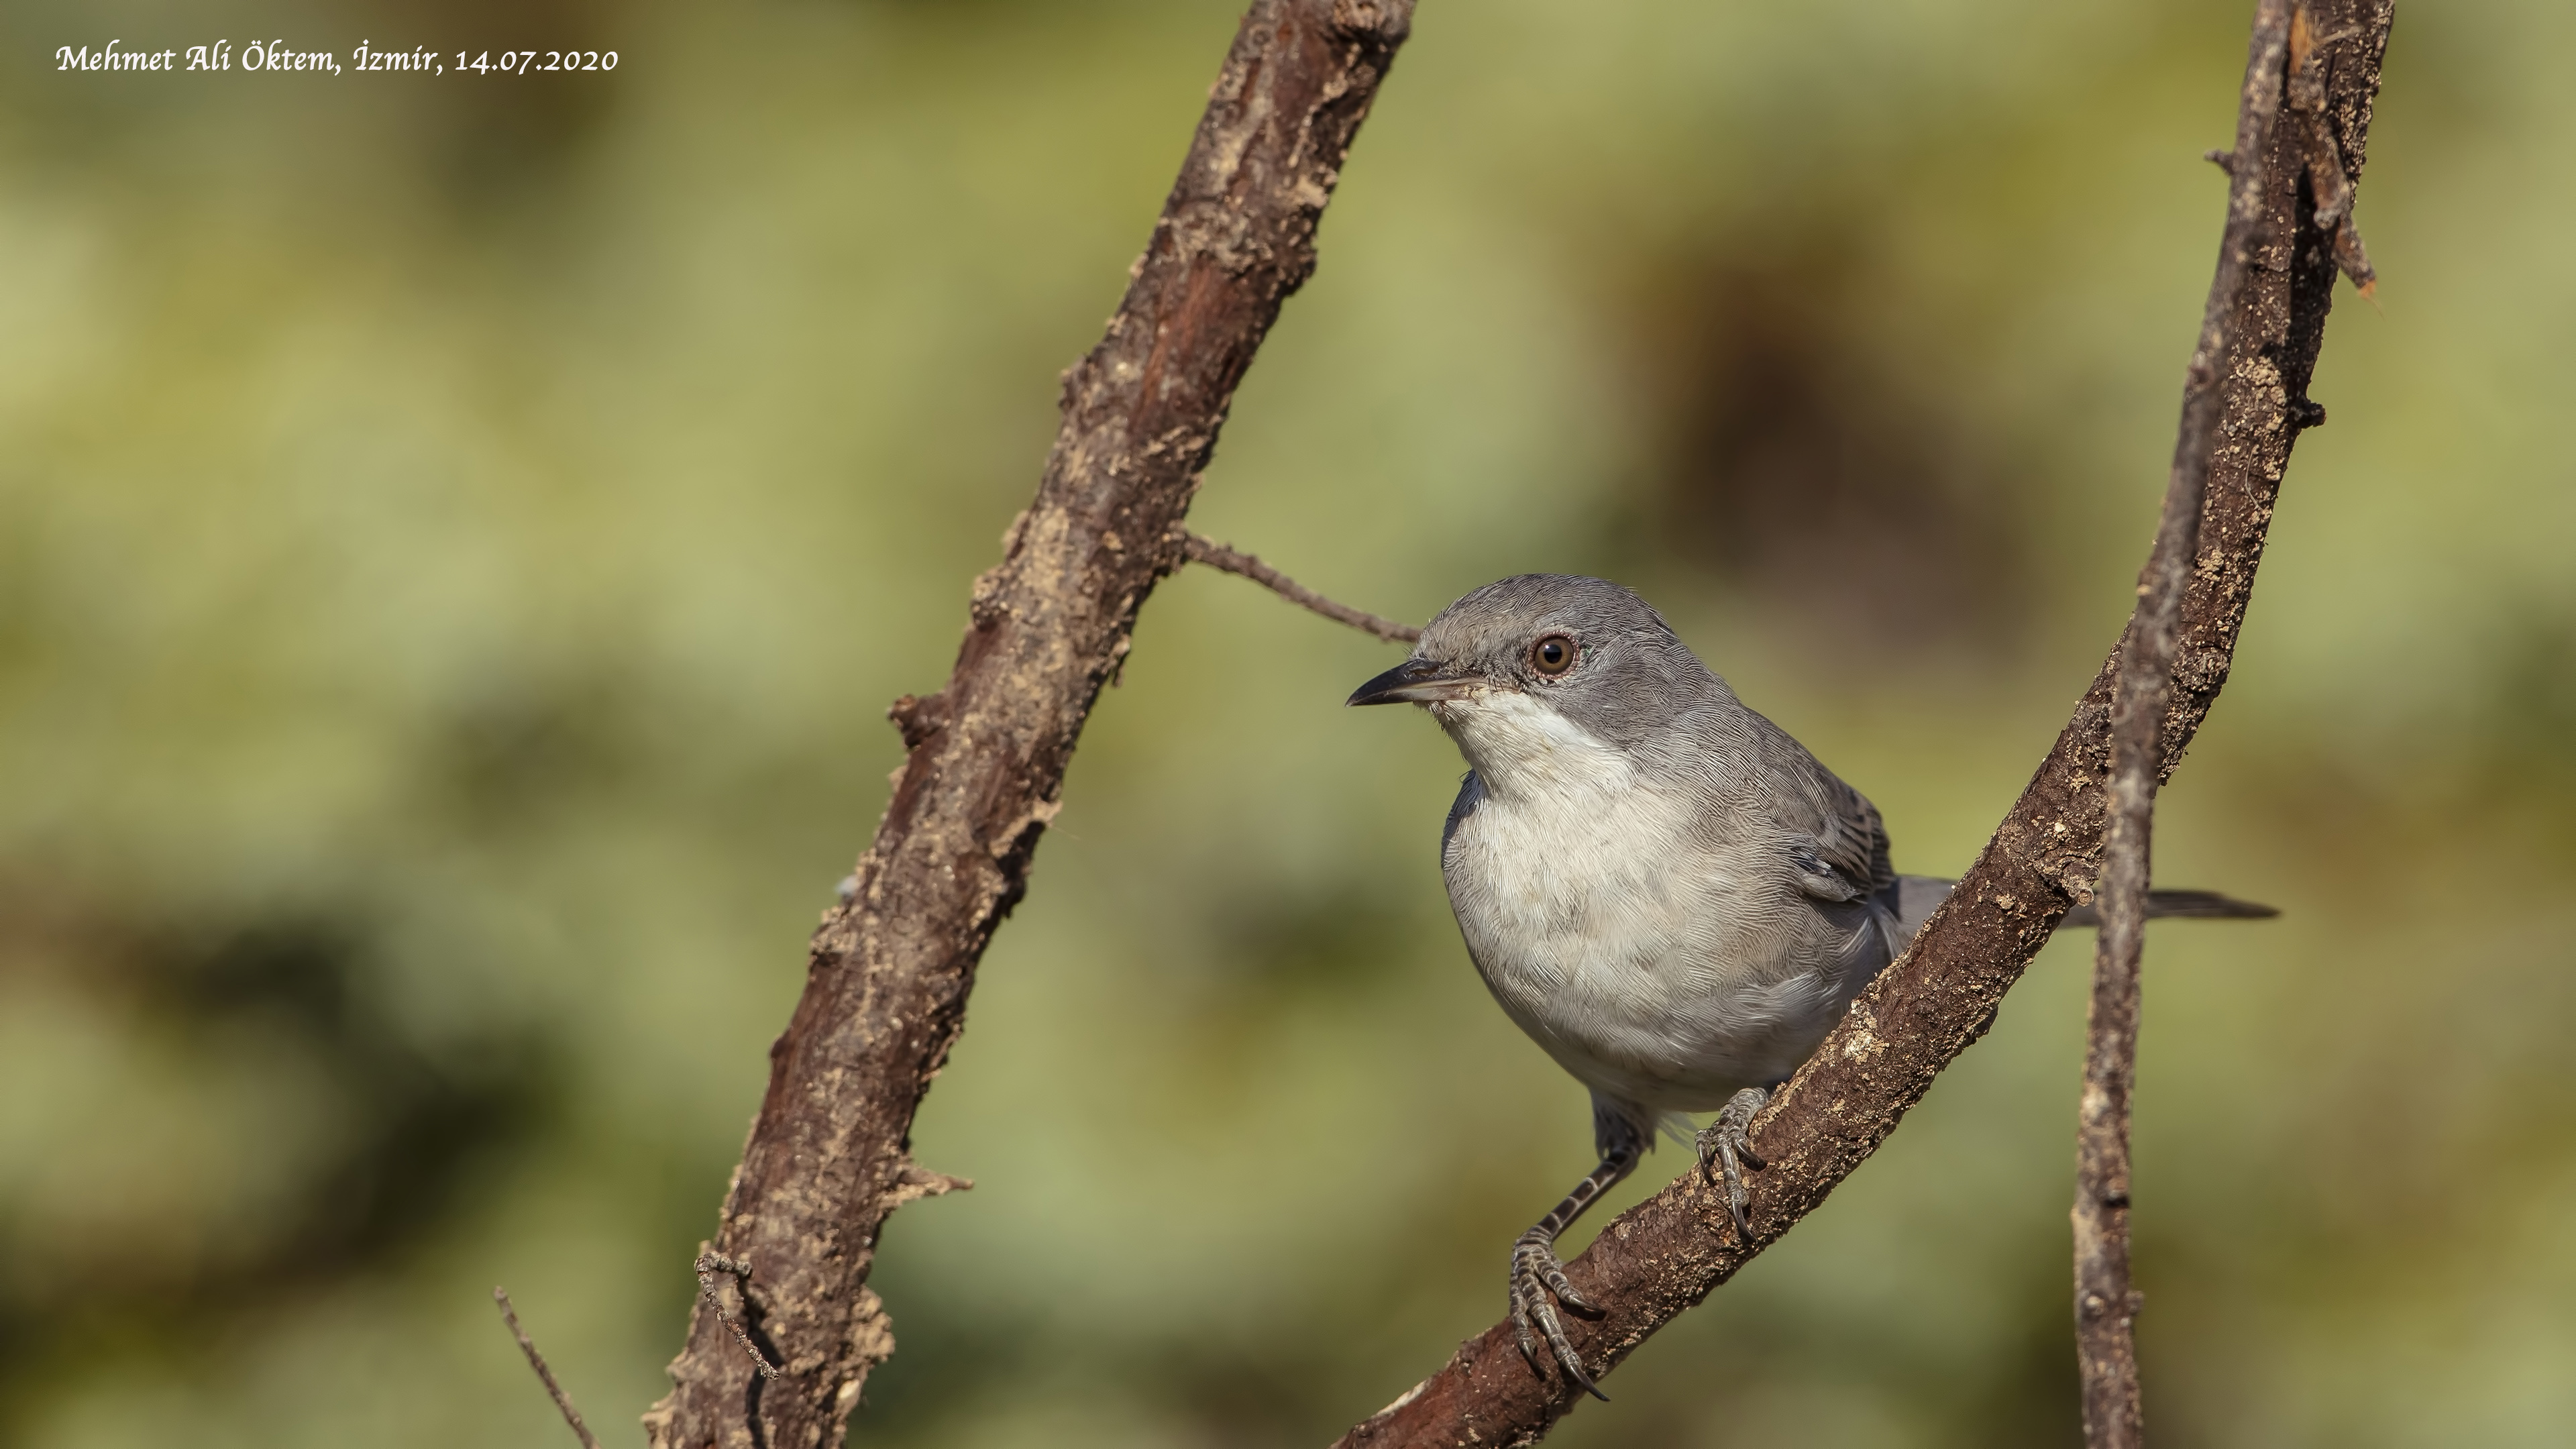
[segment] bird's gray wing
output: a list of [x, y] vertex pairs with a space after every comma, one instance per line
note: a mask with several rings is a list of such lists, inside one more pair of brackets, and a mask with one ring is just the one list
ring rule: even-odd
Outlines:
[[1776, 823], [1793, 837], [1800, 886], [1808, 895], [1827, 901], [1849, 901], [1886, 893], [1895, 883], [1888, 836], [1878, 811], [1868, 799], [1829, 770], [1791, 736], [1758, 714], [1747, 711], [1752, 730], [1751, 746], [1758, 773], [1765, 778], [1764, 800]]
[[1825, 779], [1838, 798], [1830, 818], [1844, 836], [1830, 856], [1840, 867], [1846, 859], [1858, 871], [1868, 893], [1878, 895], [1893, 886], [1897, 878], [1893, 870], [1890, 840], [1879, 812], [1865, 796], [1826, 770]]

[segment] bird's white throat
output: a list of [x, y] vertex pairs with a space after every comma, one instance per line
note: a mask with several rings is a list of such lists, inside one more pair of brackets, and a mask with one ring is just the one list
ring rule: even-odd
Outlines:
[[1630, 757], [1549, 705], [1515, 689], [1486, 689], [1464, 698], [1434, 703], [1430, 709], [1493, 797], [1501, 801], [1544, 795], [1585, 795], [1622, 790], [1636, 782], [1636, 768]]

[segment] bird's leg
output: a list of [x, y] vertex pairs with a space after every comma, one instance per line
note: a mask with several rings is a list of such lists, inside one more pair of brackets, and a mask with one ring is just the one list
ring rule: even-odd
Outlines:
[[1697, 1148], [1704, 1172], [1714, 1163], [1722, 1177], [1729, 1211], [1741, 1242], [1749, 1246], [1750, 1236], [1746, 1212], [1750, 1195], [1744, 1181], [1742, 1165], [1748, 1163], [1758, 1170], [1767, 1165], [1750, 1146], [1748, 1132], [1752, 1120], [1771, 1100], [1769, 1088], [1747, 1087], [1734, 1094], [1721, 1110], [1716, 1120], [1698, 1135]]
[[1521, 1350], [1535, 1369], [1539, 1364], [1531, 1326], [1534, 1318], [1567, 1375], [1596, 1398], [1607, 1400], [1580, 1362], [1563, 1331], [1550, 1294], [1573, 1310], [1588, 1313], [1595, 1311], [1571, 1286], [1552, 1244], [1595, 1200], [1634, 1170], [1642, 1150], [1634, 1140], [1609, 1145], [1599, 1164], [1550, 1212], [1516, 1241], [1511, 1256], [1510, 1289], [1511, 1314]]

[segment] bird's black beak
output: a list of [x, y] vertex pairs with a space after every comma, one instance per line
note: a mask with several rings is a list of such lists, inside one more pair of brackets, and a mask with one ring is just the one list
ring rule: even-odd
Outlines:
[[1399, 703], [1427, 703], [1464, 697], [1479, 682], [1473, 677], [1447, 674], [1432, 660], [1410, 659], [1364, 683], [1346, 700], [1346, 707]]

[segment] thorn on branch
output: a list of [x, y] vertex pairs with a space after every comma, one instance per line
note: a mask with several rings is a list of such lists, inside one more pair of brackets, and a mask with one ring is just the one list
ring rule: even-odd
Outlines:
[[896, 726], [908, 750], [916, 747], [949, 724], [949, 710], [944, 693], [935, 691], [926, 696], [901, 695], [888, 707], [887, 716]]
[[562, 1415], [585, 1449], [601, 1449], [599, 1442], [591, 1432], [519, 1320], [509, 1296], [503, 1288], [495, 1286], [494, 1298], [505, 1321], [525, 1356]]
[[1420, 638], [1421, 630], [1338, 603], [1302, 586], [1254, 556], [1211, 541], [1194, 533], [1183, 535], [1186, 560], [1251, 579], [1312, 612], [1370, 634], [1386, 642], [1412, 643]]
[[2204, 152], [2203, 158], [2230, 176], [2234, 174], [2235, 165], [2233, 153], [2225, 149], [2213, 148]]
[[918, 1164], [907, 1161], [903, 1164], [887, 1194], [890, 1208], [926, 1198], [973, 1189], [973, 1180], [923, 1168]]
[[696, 1261], [695, 1270], [703, 1300], [737, 1339], [763, 1378], [773, 1380], [780, 1378], [781, 1370], [770, 1362], [752, 1340], [744, 1326], [726, 1308], [717, 1287], [716, 1274], [723, 1273], [734, 1280], [737, 1294], [745, 1294], [752, 1267], [747, 1260], [734, 1259], [710, 1250], [701, 1254]]

